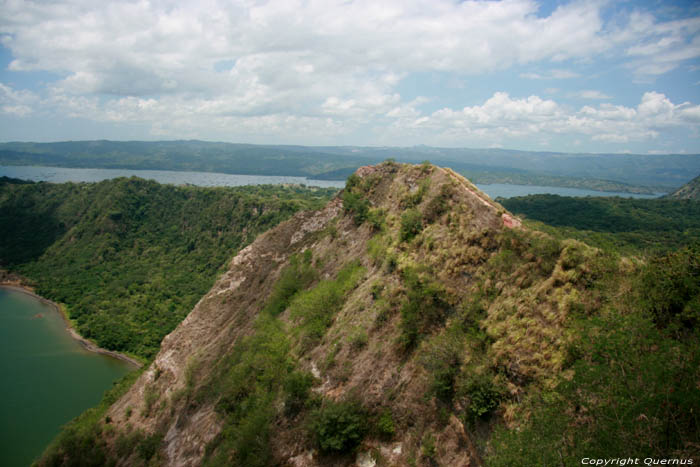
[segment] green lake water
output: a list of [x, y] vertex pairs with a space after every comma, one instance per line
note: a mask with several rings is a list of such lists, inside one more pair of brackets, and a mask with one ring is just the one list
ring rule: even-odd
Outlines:
[[134, 368], [119, 360], [87, 351], [67, 333], [61, 316], [51, 307], [23, 293], [0, 288], [0, 467], [29, 466], [57, 434], [61, 426], [88, 408], [97, 404], [105, 391], [111, 387], [114, 382]]

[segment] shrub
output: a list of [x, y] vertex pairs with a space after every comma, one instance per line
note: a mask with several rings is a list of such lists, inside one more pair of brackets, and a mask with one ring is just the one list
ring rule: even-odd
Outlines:
[[401, 332], [399, 342], [405, 351], [412, 350], [418, 343], [422, 335], [426, 334], [430, 328], [442, 323], [448, 310], [449, 306], [445, 300], [445, 291], [438, 283], [420, 278], [417, 272], [412, 269], [406, 269], [402, 274], [407, 291], [407, 299], [401, 308], [401, 321], [400, 326]]
[[314, 380], [313, 375], [306, 372], [294, 371], [288, 375], [284, 383], [284, 390], [286, 394], [285, 409], [288, 415], [295, 415], [301, 411], [305, 406], [309, 398], [311, 388]]
[[428, 459], [433, 460], [436, 453], [435, 439], [433, 433], [428, 433], [423, 439], [421, 445], [421, 452], [422, 456]]
[[311, 250], [306, 250], [301, 258], [297, 255], [293, 255], [290, 260], [290, 264], [284, 269], [275, 285], [266, 305], [264, 311], [274, 316], [280, 314], [288, 307], [291, 300], [297, 293], [310, 285], [317, 277], [317, 273], [311, 263], [312, 257]]
[[484, 374], [474, 371], [465, 371], [459, 385], [459, 389], [460, 395], [466, 396], [469, 400], [468, 412], [472, 419], [485, 418], [489, 416], [498, 406], [503, 396], [502, 392], [494, 382], [493, 376], [488, 373]]
[[369, 203], [362, 195], [353, 193], [353, 192], [347, 190], [344, 191], [342, 196], [344, 211], [348, 214], [352, 214], [355, 224], [359, 226], [366, 220], [369, 213]]
[[574, 377], [570, 381], [563, 378], [554, 391], [533, 400], [530, 421], [516, 430], [498, 429], [492, 440], [490, 466], [508, 466], [518, 459], [531, 459], [539, 465], [575, 465], [584, 457], [623, 457], [633, 451], [637, 457], [691, 457], [698, 452], [693, 440], [700, 439], [700, 396], [696, 387], [700, 376], [700, 348], [697, 337], [680, 342], [670, 338], [657, 328], [647, 314], [637, 312], [623, 315], [613, 311], [601, 317], [590, 317], [580, 322], [580, 335], [574, 358], [579, 357], [572, 367]]
[[149, 435], [142, 438], [137, 447], [137, 451], [139, 455], [143, 460], [148, 461], [156, 454], [161, 444], [163, 437], [164, 436], [158, 433], [153, 434]]
[[357, 351], [362, 349], [367, 346], [368, 342], [368, 337], [367, 333], [363, 330], [357, 330], [350, 338], [350, 346], [352, 350]]
[[422, 218], [422, 214], [416, 209], [408, 209], [402, 214], [400, 222], [400, 241], [408, 241], [415, 237], [419, 233], [420, 233], [423, 227]]
[[382, 411], [377, 420], [376, 429], [379, 435], [385, 439], [389, 439], [393, 437], [396, 431], [395, 425], [390, 409], [386, 409]]
[[430, 178], [424, 178], [419, 184], [419, 186], [415, 193], [409, 194], [402, 199], [400, 203], [400, 207], [404, 209], [408, 208], [412, 208], [416, 206], [421, 203], [430, 186], [431, 181]]
[[431, 393], [444, 402], [451, 401], [455, 392], [455, 381], [462, 364], [462, 355], [464, 351], [465, 336], [457, 327], [450, 327], [442, 334], [434, 336], [426, 344], [421, 355], [420, 362], [431, 375]]
[[381, 231], [384, 229], [385, 225], [386, 212], [382, 209], [369, 209], [367, 216], [367, 220], [372, 229], [376, 231]]
[[362, 441], [367, 431], [367, 417], [365, 411], [357, 402], [351, 401], [336, 402], [327, 401], [313, 414], [312, 427], [316, 440], [321, 451], [328, 453], [341, 453], [350, 451]]
[[383, 262], [386, 256], [386, 252], [387, 248], [384, 235], [380, 234], [372, 237], [367, 243], [367, 251], [369, 256], [373, 261], [374, 265], [378, 266]]
[[236, 465], [257, 466], [268, 465], [270, 453], [268, 444], [271, 425], [276, 415], [275, 403], [280, 396], [288, 380], [287, 376], [292, 372], [293, 366], [290, 356], [290, 345], [280, 322], [269, 315], [264, 314], [257, 320], [255, 332], [237, 342], [230, 354], [222, 360], [208, 385], [212, 396], [221, 395], [216, 409], [224, 417], [224, 426], [220, 435], [207, 446], [207, 457], [204, 464], [217, 465], [231, 465], [231, 454], [235, 455]]

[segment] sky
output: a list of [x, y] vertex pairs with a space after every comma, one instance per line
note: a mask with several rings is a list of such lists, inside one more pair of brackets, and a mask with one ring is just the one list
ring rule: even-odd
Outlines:
[[266, 144], [480, 147], [566, 152], [700, 153], [700, 1], [583, 1], [319, 0], [224, 1], [0, 0], [0, 141], [125, 140], [193, 139]]

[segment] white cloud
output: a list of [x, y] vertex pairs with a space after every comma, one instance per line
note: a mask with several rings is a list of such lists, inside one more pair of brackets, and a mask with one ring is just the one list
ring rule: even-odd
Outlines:
[[25, 90], [16, 90], [10, 87], [0, 83], [0, 110], [3, 113], [20, 117], [24, 117], [34, 112], [33, 106], [39, 101], [38, 96], [33, 92]]
[[[402, 79], [416, 72], [445, 72], [460, 79], [452, 84], [468, 89], [464, 77], [522, 66], [541, 71], [521, 74], [522, 78], [562, 80], [585, 77], [567, 68], [602, 56], [615, 58], [641, 75], [655, 75], [697, 58], [700, 48], [700, 18], [663, 22], [644, 12], [605, 22], [602, 17], [607, 2], [577, 0], [558, 6], [548, 17], [539, 17], [536, 0], [469, 1], [439, 0], [354, 0], [187, 1], [151, 0], [64, 0], [44, 1], [0, 0], [0, 39], [15, 57], [8, 67], [15, 71], [49, 71], [61, 77], [38, 96], [2, 97], [2, 112], [27, 116], [40, 104], [46, 112], [107, 122], [135, 122], [150, 126], [155, 135], [178, 137], [185, 134], [228, 140], [253, 134], [262, 138], [276, 128], [278, 141], [308, 133], [308, 143], [316, 136], [348, 134], [362, 127], [386, 124], [418, 131], [439, 121], [479, 124], [469, 131], [476, 136], [490, 134], [510, 121], [509, 135], [522, 135], [541, 132], [549, 118], [573, 119], [570, 128], [591, 128], [593, 116], [584, 112], [570, 112], [556, 102], [535, 96], [514, 100], [506, 94], [496, 94], [481, 105], [423, 115], [419, 101], [407, 102], [396, 90]], [[673, 109], [674, 117], [696, 122], [696, 110], [691, 106]], [[609, 99], [598, 91], [583, 91], [580, 96], [587, 99]], [[597, 119], [615, 110], [597, 106]], [[549, 122], [547, 128], [564, 128], [564, 123]], [[645, 108], [656, 104], [651, 96]]]
[[665, 128], [685, 128], [692, 131], [698, 131], [700, 120], [700, 106], [688, 103], [674, 104], [663, 94], [655, 92], [645, 92], [636, 108], [604, 103], [597, 106], [585, 106], [576, 111], [572, 110], [553, 101], [535, 96], [520, 99], [511, 97], [506, 93], [498, 92], [481, 105], [466, 107], [460, 110], [445, 108], [428, 115], [421, 115], [411, 119], [398, 119], [394, 127], [403, 126], [414, 134], [422, 132], [427, 135], [433, 133], [439, 133], [445, 140], [478, 142], [499, 141], [525, 136], [529, 138], [558, 135], [570, 135], [574, 137], [588, 136], [591, 140], [612, 143], [621, 143], [645, 141], [658, 138]]
[[576, 96], [584, 99], [597, 100], [602, 100], [611, 99], [612, 97], [600, 91], [596, 90], [583, 90], [573, 94]]
[[625, 49], [625, 54], [633, 59], [625, 64], [639, 75], [660, 75], [677, 68], [680, 64], [689, 60], [696, 60], [700, 55], [700, 17], [664, 22], [658, 22], [650, 14], [635, 13], [630, 16], [628, 28], [617, 36], [619, 41], [628, 43]]
[[[63, 84], [67, 91], [121, 95], [143, 95], [173, 92], [214, 92], [229, 85], [234, 76], [220, 76], [213, 72], [216, 63], [234, 60], [237, 68], [247, 61], [261, 83], [276, 87], [288, 87], [342, 74], [367, 77], [369, 73], [404, 73], [423, 70], [453, 71], [467, 74], [507, 68], [516, 64], [590, 58], [611, 48], [611, 39], [622, 44], [646, 38], [642, 45], [631, 45], [625, 52], [632, 57], [643, 55], [653, 66], [666, 67], [693, 57], [697, 40], [689, 44], [686, 36], [696, 34], [699, 19], [658, 24], [647, 16], [633, 16], [626, 26], [610, 32], [601, 18], [602, 2], [575, 1], [558, 7], [548, 18], [537, 17], [538, 4], [531, 0], [507, 0], [494, 2], [437, 0], [425, 1], [298, 1], [278, 0], [250, 3], [211, 0], [204, 2], [62, 0], [49, 3], [6, 0], [0, 3], [0, 31], [5, 32], [4, 42], [16, 58], [9, 67], [13, 70], [46, 70], [69, 74]], [[543, 74], [527, 73], [522, 76], [535, 79], [565, 79], [579, 76], [573, 71], [556, 68]], [[646, 36], [639, 23], [651, 29]]]
[[548, 71], [544, 73], [536, 73], [532, 72], [524, 73], [520, 74], [520, 77], [528, 79], [539, 80], [567, 79], [580, 77], [580, 74], [573, 72], [569, 70], [559, 69], [554, 69]]

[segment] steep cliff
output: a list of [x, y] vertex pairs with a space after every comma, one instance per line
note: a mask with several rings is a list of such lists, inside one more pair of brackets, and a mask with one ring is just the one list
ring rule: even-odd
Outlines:
[[[414, 166], [389, 163], [359, 169], [339, 195], [320, 211], [300, 213], [259, 237], [230, 261], [229, 268], [174, 331], [166, 336], [153, 363], [95, 424], [102, 453], [116, 465], [375, 465], [481, 465], [490, 452], [489, 441], [495, 425], [513, 428], [525, 424], [532, 411], [530, 401], [572, 377], [572, 316], [596, 314], [606, 300], [603, 290], [592, 286], [600, 277], [635, 267], [629, 262], [601, 258], [601, 252], [574, 241], [560, 242], [522, 227], [520, 222], [457, 173], [427, 164]], [[64, 441], [43, 463], [72, 456]], [[608, 287], [626, 287], [611, 279]]]

